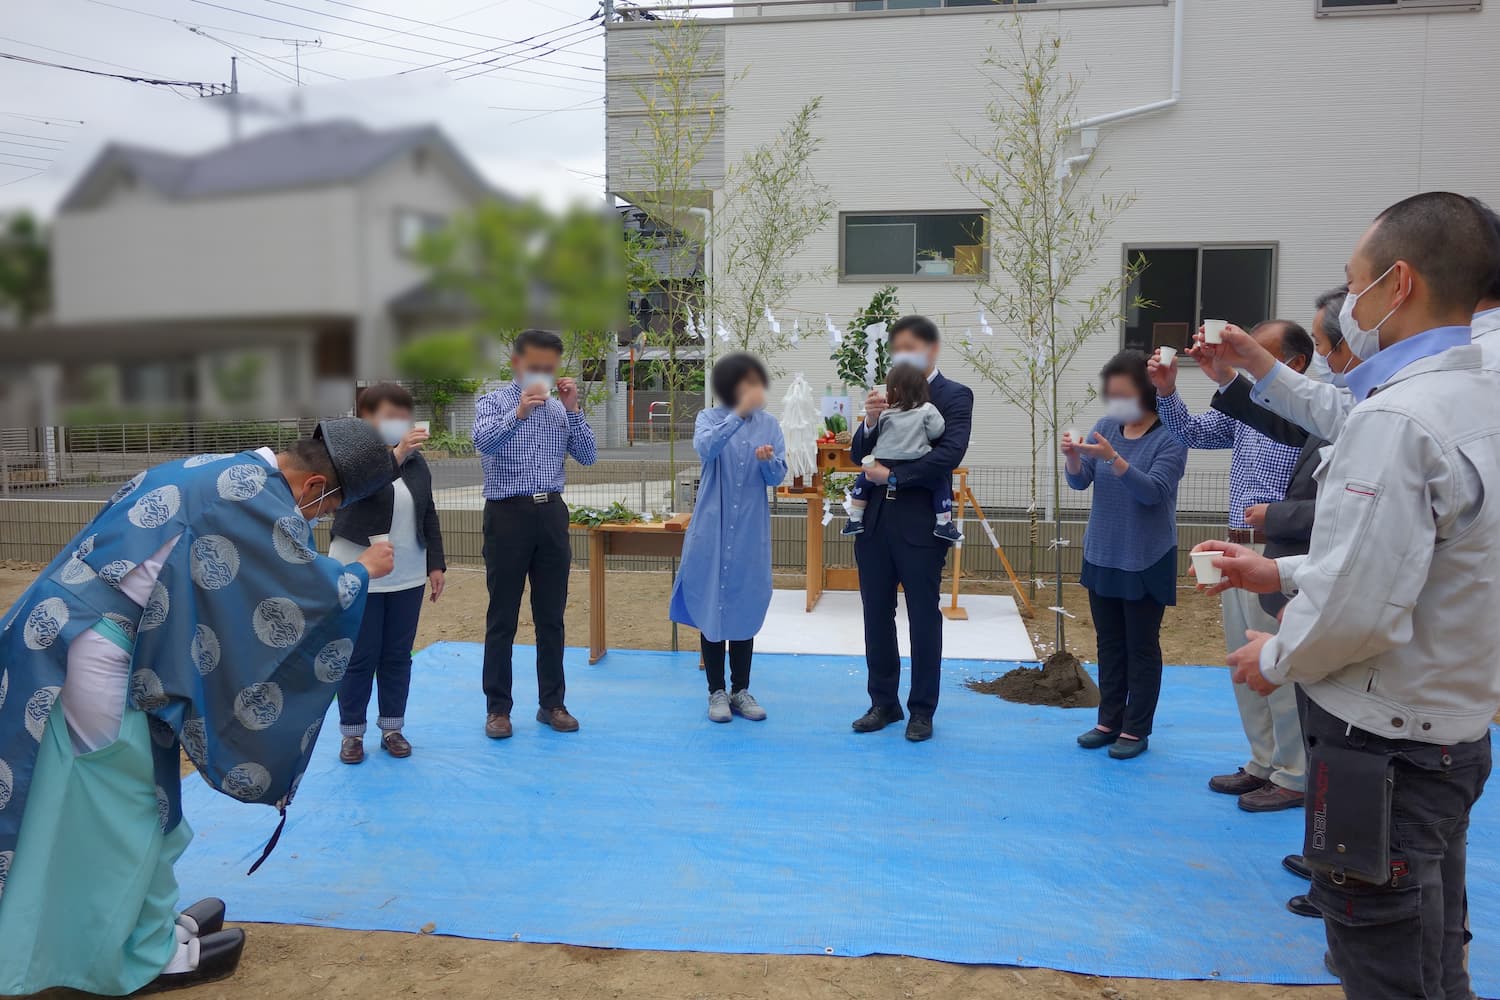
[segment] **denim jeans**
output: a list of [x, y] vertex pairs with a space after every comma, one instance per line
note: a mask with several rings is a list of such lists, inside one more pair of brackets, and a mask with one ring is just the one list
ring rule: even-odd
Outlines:
[[1351, 727], [1309, 700], [1304, 724], [1310, 752], [1324, 742], [1388, 756], [1394, 765], [1391, 829], [1391, 880], [1377, 886], [1352, 879], [1336, 885], [1328, 874], [1316, 871], [1309, 897], [1324, 915], [1326, 937], [1334, 965], [1349, 1000], [1467, 1000], [1473, 998], [1464, 956], [1467, 942], [1466, 849], [1470, 812], [1483, 790], [1491, 768], [1490, 738], [1446, 747], [1412, 741], [1388, 739]]
[[338, 693], [341, 736], [363, 735], [366, 728], [366, 715], [373, 687], [378, 686], [378, 728], [383, 731], [400, 731], [403, 727], [411, 676], [413, 646], [416, 635], [425, 585], [394, 592], [369, 594], [358, 638]]

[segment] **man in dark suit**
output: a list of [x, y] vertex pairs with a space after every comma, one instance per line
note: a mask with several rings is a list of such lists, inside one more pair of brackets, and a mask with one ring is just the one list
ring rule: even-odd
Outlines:
[[[916, 743], [932, 738], [932, 720], [939, 698], [942, 645], [941, 578], [950, 543], [933, 535], [932, 490], [951, 491], [951, 476], [968, 449], [974, 396], [969, 388], [940, 374], [935, 368], [940, 344], [938, 327], [928, 318], [912, 315], [898, 320], [889, 331], [892, 363], [920, 364], [928, 376], [930, 400], [944, 418], [945, 429], [925, 456], [888, 467], [878, 461], [864, 472], [873, 485], [864, 517], [865, 530], [856, 537], [855, 550], [863, 608], [870, 709], [852, 725], [857, 733], [875, 732], [904, 717], [899, 697], [900, 663], [895, 622], [898, 586], [904, 590], [910, 631], [912, 675], [906, 738]], [[858, 463], [875, 450], [879, 417], [887, 404], [883, 395], [873, 388], [865, 400], [865, 419], [852, 435], [851, 458]]]

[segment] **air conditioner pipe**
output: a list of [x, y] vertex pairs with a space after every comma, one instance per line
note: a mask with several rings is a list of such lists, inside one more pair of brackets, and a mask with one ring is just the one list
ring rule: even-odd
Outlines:
[[1095, 116], [1065, 125], [1066, 130], [1081, 132], [1083, 152], [1064, 160], [1057, 168], [1058, 179], [1065, 179], [1075, 170], [1090, 162], [1098, 143], [1097, 129], [1101, 126], [1170, 109], [1180, 103], [1181, 91], [1185, 0], [1173, 0], [1173, 45], [1170, 96], [1165, 99], [1126, 109]]

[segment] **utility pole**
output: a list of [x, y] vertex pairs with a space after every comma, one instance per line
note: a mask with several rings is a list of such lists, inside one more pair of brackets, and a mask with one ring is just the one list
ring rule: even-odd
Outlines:
[[231, 56], [231, 70], [229, 104], [229, 112], [231, 135], [231, 143], [237, 143], [240, 139], [240, 122], [239, 91], [237, 73], [237, 56]]
[[280, 39], [294, 48], [294, 61], [296, 84], [298, 88], [302, 86], [300, 71], [300, 49], [305, 46], [321, 46], [321, 37], [310, 40], [296, 39]]

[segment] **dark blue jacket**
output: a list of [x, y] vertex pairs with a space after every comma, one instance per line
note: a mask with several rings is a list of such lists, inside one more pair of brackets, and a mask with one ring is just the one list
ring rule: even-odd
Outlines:
[[[966, 386], [937, 373], [929, 382], [929, 399], [944, 418], [945, 430], [926, 455], [910, 461], [890, 464], [897, 479], [898, 499], [903, 487], [911, 486], [927, 490], [950, 489], [953, 470], [961, 464], [968, 448], [972, 424], [973, 392]], [[851, 459], [857, 463], [873, 451], [879, 431], [868, 431], [861, 420], [853, 435], [851, 445]], [[873, 489], [865, 517], [871, 528], [881, 517], [885, 488], [878, 486]], [[923, 544], [946, 545], [940, 540], [931, 539], [931, 506], [924, 503], [913, 508], [920, 511]]]

